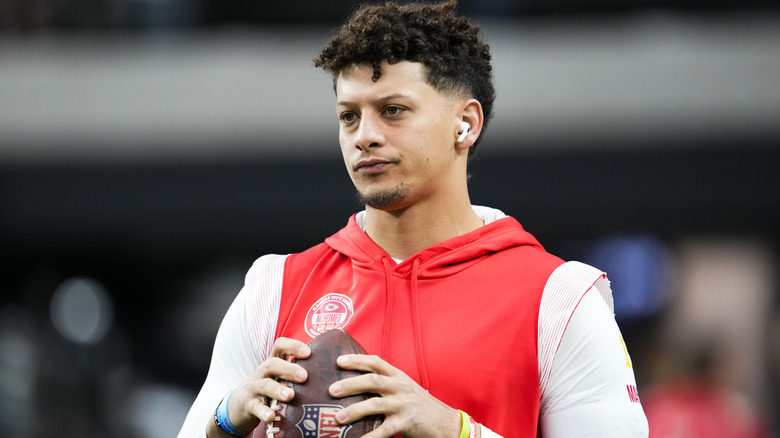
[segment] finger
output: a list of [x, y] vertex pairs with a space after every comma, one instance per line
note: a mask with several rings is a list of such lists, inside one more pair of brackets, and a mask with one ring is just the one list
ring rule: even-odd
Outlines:
[[311, 350], [307, 344], [297, 340], [289, 338], [278, 338], [274, 343], [272, 350], [271, 356], [276, 357], [280, 357], [284, 359], [289, 359], [293, 357], [306, 358], [310, 356]]
[[263, 378], [249, 381], [234, 390], [228, 402], [228, 413], [236, 427], [246, 430], [254, 429], [259, 421], [267, 422], [273, 420], [275, 414], [266, 401], [270, 399], [277, 399], [283, 401], [289, 401], [295, 396], [292, 389], [272, 378]]
[[251, 389], [254, 399], [263, 400], [267, 397], [268, 398], [274, 399], [285, 402], [290, 401], [294, 396], [294, 392], [292, 388], [286, 384], [276, 379], [270, 378], [266, 378], [255, 382], [251, 385]]
[[337, 357], [337, 364], [342, 368], [350, 370], [354, 370], [370, 372], [385, 375], [394, 375], [399, 373], [399, 370], [377, 356], [373, 355], [348, 354]]
[[251, 412], [259, 419], [263, 422], [266, 423], [272, 422], [276, 415], [276, 413], [271, 405], [270, 406], [259, 399], [253, 399], [249, 407]]
[[376, 415], [382, 415], [389, 416], [397, 412], [397, 406], [394, 406], [391, 400], [381, 397], [372, 397], [372, 398], [350, 405], [335, 414], [336, 420], [341, 424], [348, 424], [369, 416]]
[[308, 378], [307, 371], [300, 365], [283, 359], [279, 357], [272, 357], [267, 360], [258, 368], [257, 373], [258, 379], [269, 378], [275, 378], [300, 383], [304, 382]]
[[261, 364], [255, 372], [253, 376], [236, 389], [230, 401], [231, 405], [235, 401], [239, 407], [244, 405], [243, 412], [247, 412], [263, 421], [273, 420], [274, 415], [272, 410], [268, 405], [272, 399], [288, 403], [295, 395], [293, 389], [283, 381], [302, 383], [307, 379], [307, 372], [301, 366], [278, 357], [272, 357]]
[[271, 357], [259, 365], [251, 377], [246, 380], [234, 391], [229, 403], [229, 413], [239, 424], [252, 426], [244, 430], [249, 430], [255, 427], [258, 420], [266, 422], [273, 421], [276, 414], [270, 406], [272, 400], [288, 402], [294, 398], [294, 391], [284, 381], [303, 383], [308, 377], [305, 369], [289, 360], [295, 355], [302, 357], [308, 357], [310, 350], [306, 344], [292, 339], [280, 338], [274, 344]]
[[395, 417], [390, 417], [392, 418], [387, 418], [377, 427], [372, 431], [362, 436], [362, 438], [383, 438], [392, 437], [400, 435], [403, 431], [403, 425], [400, 421], [395, 421]]
[[330, 385], [329, 392], [334, 398], [341, 398], [353, 395], [370, 393], [385, 396], [394, 394], [404, 390], [408, 383], [404, 381], [373, 373], [368, 373], [362, 375], [348, 378], [338, 381]]

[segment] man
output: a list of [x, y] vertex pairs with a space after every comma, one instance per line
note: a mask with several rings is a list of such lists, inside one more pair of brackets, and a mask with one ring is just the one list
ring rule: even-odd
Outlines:
[[327, 329], [343, 328], [359, 341], [371, 355], [346, 355], [339, 359], [340, 367], [365, 371], [363, 376], [335, 383], [329, 390], [335, 398], [363, 392], [381, 395], [338, 412], [336, 419], [343, 425], [372, 414], [384, 415], [384, 422], [369, 436], [442, 437], [475, 436], [550, 437], [647, 437], [647, 424], [636, 390], [632, 366], [612, 313], [611, 292], [604, 273], [581, 263], [563, 261], [551, 255], [512, 218], [495, 209], [471, 206], [467, 186], [467, 162], [491, 115], [494, 96], [489, 47], [479, 39], [479, 28], [454, 13], [455, 1], [437, 5], [384, 5], [359, 8], [314, 62], [334, 75], [341, 153], [365, 210], [353, 216], [341, 231], [301, 254], [261, 256], [246, 276], [246, 284], [227, 313], [218, 333], [209, 374], [179, 436], [237, 437], [254, 430], [258, 437], [275, 415], [267, 399], [290, 401], [295, 393], [275, 379], [303, 382], [308, 378], [301, 367], [285, 359], [310, 355], [306, 342]]

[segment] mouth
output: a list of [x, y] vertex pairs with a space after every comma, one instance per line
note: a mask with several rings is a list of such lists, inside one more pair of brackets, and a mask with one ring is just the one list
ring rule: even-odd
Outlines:
[[373, 174], [378, 173], [382, 171], [392, 164], [394, 162], [383, 159], [377, 158], [367, 159], [361, 160], [354, 165], [353, 169], [357, 172], [368, 174]]

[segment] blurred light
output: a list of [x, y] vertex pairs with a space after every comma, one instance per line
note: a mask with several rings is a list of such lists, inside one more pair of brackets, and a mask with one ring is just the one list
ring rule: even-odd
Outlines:
[[628, 236], [613, 236], [588, 242], [580, 247], [576, 254], [582, 261], [606, 272], [611, 283], [614, 299], [615, 313], [617, 318], [625, 318], [651, 316], [659, 312], [668, 299], [674, 264], [670, 249], [657, 238], [645, 235], [630, 235]]
[[0, 311], [0, 367], [6, 366], [24, 368], [28, 369], [33, 364], [34, 358], [33, 331], [33, 325], [28, 316], [24, 312], [19, 309], [12, 306], [5, 306]]
[[126, 419], [139, 435], [148, 438], [167, 438], [176, 435], [184, 421], [194, 398], [194, 394], [178, 387], [164, 384], [146, 384], [134, 390], [129, 396]]
[[103, 286], [93, 279], [81, 277], [75, 277], [65, 281], [55, 290], [51, 302], [50, 311], [53, 324], [60, 335], [73, 342], [80, 344], [95, 344], [104, 338], [113, 322], [113, 306], [110, 298]]
[[23, 308], [12, 305], [6, 305], [0, 309], [0, 411], [4, 413], [0, 418], [0, 433], [4, 436], [26, 436], [36, 418], [34, 405], [36, 392], [36, 375], [39, 369], [40, 361], [39, 355], [40, 343], [34, 318]]

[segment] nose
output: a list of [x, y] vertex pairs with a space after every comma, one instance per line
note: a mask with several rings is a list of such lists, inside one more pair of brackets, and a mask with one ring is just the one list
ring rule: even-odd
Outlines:
[[356, 134], [355, 141], [355, 148], [362, 150], [366, 150], [372, 147], [380, 147], [383, 143], [383, 134], [379, 120], [369, 114], [364, 114], [360, 121]]

